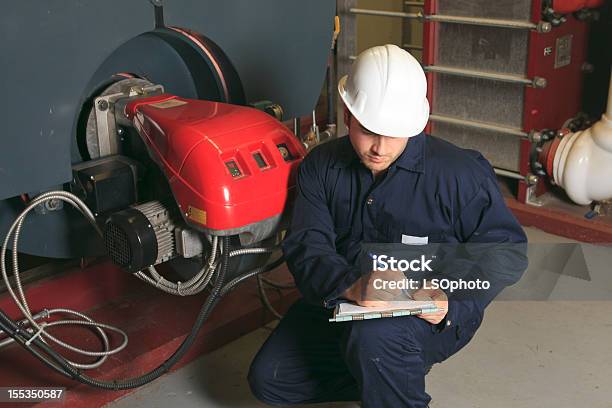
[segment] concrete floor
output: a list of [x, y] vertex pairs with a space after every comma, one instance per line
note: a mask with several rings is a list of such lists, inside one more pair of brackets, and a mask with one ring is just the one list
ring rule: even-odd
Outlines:
[[[427, 389], [432, 398], [431, 408], [504, 408], [508, 407], [567, 408], [585, 407], [612, 408], [612, 301], [556, 300], [543, 302], [527, 301], [497, 301], [488, 307], [485, 319], [478, 333], [468, 346], [442, 364], [436, 365], [427, 377]], [[256, 331], [117, 401], [107, 406], [112, 408], [161, 407], [265, 407], [252, 397], [245, 379], [250, 361], [271, 330], [271, 326]], [[608, 248], [590, 248], [584, 251], [592, 279], [588, 281], [562, 275], [555, 288], [552, 298], [568, 299], [566, 293], [601, 293], [596, 299], [609, 299], [612, 292], [612, 251]], [[567, 242], [568, 240], [528, 228], [529, 242]], [[341, 408], [358, 407], [358, 403], [320, 404], [315, 406]]]

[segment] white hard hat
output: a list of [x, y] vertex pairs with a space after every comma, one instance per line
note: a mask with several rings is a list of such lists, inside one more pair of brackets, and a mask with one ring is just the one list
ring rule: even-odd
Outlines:
[[423, 70], [419, 62], [408, 52], [395, 45], [385, 45], [371, 48], [362, 52], [353, 64], [350, 74], [342, 78], [339, 82], [338, 88], [340, 95], [346, 106], [355, 118], [369, 131], [385, 136], [406, 138], [418, 135], [424, 130], [429, 117], [429, 104], [426, 96], [427, 90], [427, 81]]

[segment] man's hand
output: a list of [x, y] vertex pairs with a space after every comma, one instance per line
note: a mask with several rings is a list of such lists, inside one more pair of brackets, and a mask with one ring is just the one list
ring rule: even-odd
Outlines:
[[425, 289], [421, 288], [414, 292], [413, 297], [416, 300], [433, 300], [436, 306], [440, 311], [433, 313], [429, 313], [417, 315], [416, 316], [432, 324], [437, 324], [441, 322], [447, 314], [448, 308], [448, 299], [446, 293], [440, 289]]
[[411, 300], [399, 289], [376, 289], [374, 283], [375, 280], [379, 279], [387, 281], [395, 281], [403, 279], [405, 277], [400, 271], [394, 270], [389, 270], [385, 271], [377, 271], [363, 276], [344, 293], [343, 297], [363, 307], [387, 307], [389, 301]]

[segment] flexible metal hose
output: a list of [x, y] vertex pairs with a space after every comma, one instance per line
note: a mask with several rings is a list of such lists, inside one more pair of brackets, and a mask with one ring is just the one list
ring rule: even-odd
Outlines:
[[[53, 309], [49, 310], [45, 309], [32, 317], [37, 321], [42, 318], [46, 319], [55, 314], [70, 314], [92, 323], [94, 322], [88, 316], [68, 309]], [[55, 326], [79, 324], [78, 321], [72, 320], [58, 320], [60, 321], [46, 322], [42, 323], [41, 326], [46, 327], [51, 327]], [[83, 364], [70, 361], [75, 367], [86, 369], [95, 368], [104, 362], [107, 358], [106, 356], [99, 359], [92, 364]], [[110, 346], [108, 338], [105, 332], [99, 327], [93, 327], [98, 333], [103, 343], [104, 350], [109, 350]], [[30, 322], [26, 319], [25, 319], [18, 323], [18, 327], [26, 330], [32, 334], [35, 334], [34, 330], [30, 327], [26, 327]], [[8, 345], [16, 341], [10, 337], [1, 341], [0, 342], [0, 348]]]
[[[121, 390], [139, 387], [152, 381], [168, 371], [175, 363], [183, 357], [193, 343], [197, 335], [219, 298], [224, 282], [225, 277], [227, 273], [229, 261], [229, 237], [223, 237], [223, 255], [219, 272], [218, 278], [210, 296], [208, 297], [198, 315], [190, 333], [171, 357], [155, 369], [144, 375], [134, 378], [125, 380], [105, 381], [95, 379], [85, 375], [71, 365], [60, 355], [39, 339], [34, 339], [33, 344], [40, 348], [59, 366], [59, 370], [65, 371], [67, 375], [85, 384], [98, 388], [113, 390]], [[31, 338], [30, 333], [23, 333], [17, 334], [27, 339]], [[0, 312], [0, 319], [2, 315]]]
[[[247, 278], [272, 269], [284, 262], [281, 258], [269, 265], [256, 269], [236, 278], [225, 285], [225, 277], [228, 271], [230, 255], [237, 256], [249, 253], [263, 253], [273, 250], [265, 248], [255, 248], [230, 252], [230, 237], [223, 237], [221, 249], [221, 261], [212, 268], [214, 272], [218, 267], [218, 274], [211, 292], [202, 306], [190, 333], [176, 351], [163, 363], [149, 373], [132, 379], [108, 381], [98, 380], [82, 374], [78, 367], [49, 346], [42, 338], [56, 339], [44, 331], [45, 325], [37, 323], [30, 312], [19, 277], [18, 263], [16, 262], [17, 244], [23, 219], [38, 204], [51, 199], [59, 199], [72, 205], [85, 215], [90, 222], [100, 231], [91, 212], [76, 196], [66, 192], [53, 192], [41, 195], [31, 203], [10, 228], [1, 251], [1, 266], [2, 274], [9, 292], [32, 327], [33, 333], [21, 328], [0, 309], [0, 328], [27, 350], [49, 367], [66, 376], [93, 387], [111, 390], [119, 390], [135, 388], [147, 384], [165, 373], [184, 356], [195, 340], [201, 328], [221, 296], [225, 294]], [[101, 353], [84, 350], [89, 355], [100, 355], [104, 358], [121, 350], [127, 345], [127, 334], [117, 328], [92, 321], [86, 316], [77, 312], [65, 309], [56, 309], [57, 313], [73, 314], [84, 320], [68, 320], [53, 322], [47, 325], [77, 324], [116, 331], [123, 335], [125, 340], [118, 348]], [[5, 265], [6, 250], [12, 233], [15, 232], [13, 263], [18, 296], [11, 287]], [[80, 350], [59, 340], [55, 343], [71, 350]], [[215, 251], [214, 247], [211, 257], [214, 263]], [[94, 363], [99, 365], [100, 361]]]
[[[216, 268], [215, 260], [216, 248], [213, 246], [212, 252], [207, 263], [197, 275], [186, 282], [172, 282], [167, 280], [157, 272], [155, 266], [147, 267], [148, 275], [143, 271], [136, 273], [137, 277], [147, 283], [167, 293], [179, 296], [190, 296], [195, 295], [203, 291], [209, 284]], [[272, 253], [276, 248], [272, 247], [270, 248], [246, 248], [230, 251], [230, 258], [239, 256], [257, 254]], [[213, 245], [216, 245], [218, 237], [214, 236], [212, 240]]]
[[200, 271], [199, 273], [187, 282], [172, 282], [167, 280], [157, 272], [156, 268], [152, 266], [147, 268], [149, 275], [143, 271], [140, 271], [135, 274], [138, 278], [151, 285], [167, 293], [180, 296], [189, 296], [197, 294], [204, 290], [211, 280], [214, 273], [218, 265], [216, 262], [211, 265], [208, 262]]
[[273, 252], [276, 248], [277, 247], [271, 247], [269, 248], [245, 248], [231, 251], [230, 253], [230, 257], [241, 256], [241, 255], [252, 254], [258, 254], [269, 253]]
[[[72, 378], [70, 374], [54, 363], [49, 360], [45, 355], [26, 343], [27, 339], [24, 339], [22, 335], [23, 331], [17, 323], [13, 321], [0, 309], [0, 329], [9, 335], [11, 339], [16, 342], [26, 350], [32, 354], [50, 368], [65, 376]], [[40, 339], [35, 340], [40, 342]], [[47, 345], [41, 342], [43, 344]]]
[[[68, 203], [81, 212], [95, 229], [101, 237], [102, 233], [96, 223], [94, 216], [87, 206], [77, 197], [71, 193], [63, 191], [56, 191], [42, 194], [30, 202], [9, 228], [0, 252], [0, 269], [8, 291], [25, 318], [30, 324], [35, 336], [39, 336], [75, 353], [86, 356], [99, 357], [94, 363], [84, 364], [69, 362], [75, 367], [86, 369], [99, 367], [105, 361], [108, 356], [118, 353], [126, 347], [128, 342], [127, 334], [116, 327], [96, 322], [82, 313], [67, 309], [54, 309], [54, 313], [70, 314], [83, 320], [63, 320], [49, 323], [45, 322], [38, 323], [32, 316], [21, 282], [18, 260], [18, 245], [22, 227], [27, 215], [37, 206], [51, 200], [59, 200]], [[104, 351], [93, 351], [79, 348], [63, 341], [48, 333], [45, 328], [60, 325], [75, 325], [92, 327], [101, 337], [104, 347]], [[13, 269], [13, 276], [17, 294], [13, 289], [8, 276], [6, 264], [6, 252], [12, 235], [13, 237], [12, 253]], [[116, 332], [123, 337], [122, 343], [114, 349], [109, 349], [110, 345], [105, 330]]]
[[154, 380], [166, 372], [178, 361], [182, 358], [192, 344], [201, 328], [220, 297], [227, 293], [248, 278], [275, 268], [283, 262], [281, 258], [264, 267], [258, 268], [232, 280], [228, 284], [224, 284], [229, 264], [229, 237], [224, 237], [223, 242], [223, 255], [220, 265], [219, 274], [212, 292], [203, 305], [190, 333], [172, 356], [154, 370], [142, 376], [126, 380], [103, 381], [92, 378], [83, 374], [58, 353], [42, 341], [26, 331], [20, 330], [17, 325], [13, 322], [0, 310], [0, 328], [12, 337], [21, 345], [46, 365], [60, 373], [68, 377], [96, 388], [111, 390], [122, 390], [134, 388], [144, 385]]

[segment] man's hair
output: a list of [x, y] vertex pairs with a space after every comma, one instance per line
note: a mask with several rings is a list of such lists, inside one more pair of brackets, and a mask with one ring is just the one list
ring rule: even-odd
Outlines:
[[347, 116], [346, 125], [349, 129], [350, 127], [351, 121], [353, 117], [353, 115], [351, 111], [345, 105], [344, 108]]

